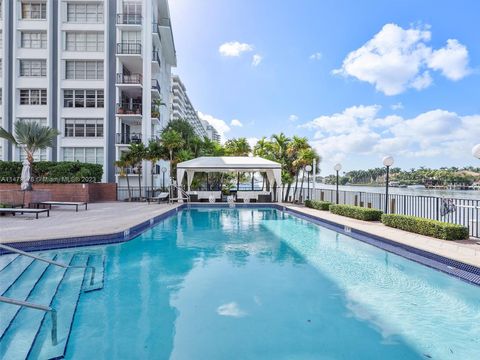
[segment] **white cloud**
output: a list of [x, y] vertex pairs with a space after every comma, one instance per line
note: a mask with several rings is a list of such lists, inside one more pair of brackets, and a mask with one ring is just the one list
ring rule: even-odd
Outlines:
[[297, 115], [293, 114], [291, 114], [290, 116], [289, 114], [288, 120], [294, 122], [300, 119], [299, 118]]
[[227, 42], [222, 44], [219, 48], [219, 52], [222, 56], [229, 57], [237, 57], [241, 55], [242, 53], [247, 52], [253, 51], [253, 45], [246, 43], [241, 43], [237, 41], [232, 41], [234, 42]]
[[259, 140], [258, 138], [254, 137], [250, 137], [246, 139], [248, 140], [247, 141], [252, 149], [253, 149], [253, 148]]
[[322, 56], [323, 56], [322, 53], [318, 52], [316, 52], [312, 54], [309, 57], [310, 60], [317, 60], [315, 61], [321, 60]]
[[231, 119], [230, 126], [237, 127], [243, 127], [243, 125], [241, 121], [237, 119], [233, 119], [232, 121]]
[[393, 114], [378, 118], [380, 107], [376, 105], [367, 106], [361, 105], [348, 108], [339, 113], [328, 115], [323, 115], [301, 126], [315, 131], [312, 143], [323, 158], [325, 162], [331, 165], [336, 161], [340, 161], [348, 156], [363, 155], [376, 155], [393, 154], [404, 157], [431, 157], [440, 156], [451, 159], [468, 158], [470, 154], [470, 150], [480, 137], [480, 114], [462, 116], [450, 111], [439, 109], [428, 111], [411, 118], [406, 118]]
[[446, 47], [433, 51], [428, 63], [432, 69], [441, 71], [444, 76], [451, 80], [459, 80], [469, 74], [468, 59], [468, 51], [466, 47], [454, 39], [448, 39]]
[[404, 108], [403, 104], [400, 102], [397, 103], [392, 105], [391, 104], [391, 109], [394, 110], [400, 110]]
[[217, 309], [217, 313], [222, 316], [237, 317], [237, 318], [246, 316], [247, 314], [245, 311], [241, 310], [236, 302], [229, 302], [231, 303], [224, 304], [218, 307]]
[[257, 54], [255, 54], [254, 56], [253, 54], [252, 61], [252, 66], [256, 67], [262, 62], [263, 58], [261, 55]]
[[341, 68], [334, 70], [334, 74], [353, 77], [357, 79], [374, 85], [377, 90], [387, 95], [397, 95], [409, 88], [420, 90], [430, 86], [433, 81], [428, 69], [439, 71], [446, 77], [452, 80], [458, 80], [466, 76], [470, 71], [468, 67], [468, 51], [466, 47], [454, 39], [449, 39], [445, 47], [435, 50], [427, 45], [431, 38], [431, 33], [428, 27], [404, 29], [395, 24], [386, 24], [375, 36], [358, 49], [350, 52], [344, 60]]
[[229, 132], [231, 129], [225, 121], [214, 117], [211, 115], [205, 114], [199, 111], [197, 113], [200, 119], [206, 121], [215, 128], [220, 135], [223, 141], [225, 134]]

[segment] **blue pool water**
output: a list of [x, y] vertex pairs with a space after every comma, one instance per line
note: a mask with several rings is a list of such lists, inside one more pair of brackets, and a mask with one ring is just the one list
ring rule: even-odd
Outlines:
[[66, 354], [67, 359], [401, 359], [480, 359], [480, 288], [309, 222], [271, 209], [193, 209], [181, 211], [129, 242], [97, 248], [105, 254], [105, 282], [102, 290], [80, 295]]

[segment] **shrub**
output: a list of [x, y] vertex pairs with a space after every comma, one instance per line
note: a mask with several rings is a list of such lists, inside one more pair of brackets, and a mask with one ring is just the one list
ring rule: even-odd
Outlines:
[[[85, 183], [100, 182], [103, 174], [103, 165], [77, 162], [51, 162], [46, 161], [42, 162], [35, 162], [32, 167], [32, 183]], [[0, 183], [20, 183], [22, 164], [21, 162], [8, 162], [0, 161]]]
[[311, 208], [319, 210], [324, 210], [328, 211], [330, 206], [332, 203], [325, 201], [306, 200], [305, 202], [305, 206]]
[[447, 223], [439, 221], [411, 216], [394, 214], [384, 214], [381, 219], [383, 224], [387, 226], [419, 234], [446, 240], [463, 240], [469, 238], [469, 232], [467, 227], [460, 225]]
[[382, 211], [374, 209], [360, 207], [356, 206], [346, 205], [337, 205], [332, 204], [330, 207], [330, 211], [335, 214], [348, 217], [366, 221], [380, 221], [382, 213]]

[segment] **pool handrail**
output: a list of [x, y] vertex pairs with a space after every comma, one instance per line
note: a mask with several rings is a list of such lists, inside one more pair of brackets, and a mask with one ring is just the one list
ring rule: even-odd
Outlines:
[[43, 258], [15, 248], [9, 246], [4, 244], [0, 244], [0, 248], [4, 249], [8, 251], [32, 258], [40, 261], [48, 263], [52, 265], [61, 267], [66, 269], [71, 268], [80, 268], [91, 269], [90, 286], [94, 284], [94, 281], [96, 270], [95, 266], [89, 265], [69, 265], [65, 264], [55, 261]]
[[51, 315], [52, 323], [51, 336], [52, 342], [54, 346], [58, 344], [57, 337], [57, 313], [55, 309], [49, 306], [46, 306], [33, 303], [1, 296], [0, 297], [0, 302], [2, 302], [23, 307], [27, 307], [33, 309], [40, 310], [45, 312], [49, 312]]

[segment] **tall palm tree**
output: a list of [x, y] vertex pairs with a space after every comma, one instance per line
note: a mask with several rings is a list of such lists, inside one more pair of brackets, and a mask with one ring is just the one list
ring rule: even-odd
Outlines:
[[241, 138], [237, 138], [231, 139], [227, 141], [226, 142], [224, 146], [225, 150], [225, 153], [230, 156], [248, 156], [251, 152], [252, 150], [246, 138], [242, 137]]
[[[53, 141], [60, 133], [55, 129], [45, 126], [43, 126], [36, 122], [24, 121], [16, 121], [14, 125], [14, 132], [10, 133], [0, 126], [0, 137], [21, 148], [25, 152], [28, 163], [28, 168], [24, 167], [21, 173], [26, 173], [30, 174], [34, 159], [34, 155], [38, 150], [42, 150], [53, 145]], [[26, 179], [27, 184], [22, 190], [32, 190], [31, 180], [31, 176]]]
[[151, 140], [146, 148], [145, 159], [151, 163], [151, 180], [152, 188], [153, 190], [154, 178], [154, 172], [156, 163], [162, 159], [164, 155], [164, 149], [159, 141], [153, 140]]
[[147, 151], [146, 146], [142, 143], [131, 143], [129, 146], [128, 158], [130, 159], [131, 163], [137, 167], [138, 173], [139, 198], [140, 200], [142, 197], [141, 181], [142, 171], [142, 163], [146, 156]]
[[115, 164], [120, 170], [120, 172], [119, 176], [122, 177], [124, 174], [126, 177], [128, 193], [128, 201], [131, 201], [131, 190], [130, 186], [128, 170], [127, 169], [130, 165], [130, 164], [127, 153], [123, 153], [121, 156], [120, 160], [116, 161]]
[[161, 142], [164, 147], [169, 151], [170, 159], [171, 163], [173, 160], [173, 151], [176, 150], [181, 149], [185, 144], [185, 142], [183, 138], [181, 133], [175, 130], [171, 129], [167, 130], [163, 130], [161, 137]]
[[[292, 165], [292, 170], [295, 175], [295, 186], [293, 196], [294, 201], [297, 192], [299, 176], [300, 169], [306, 166], [305, 161], [306, 160], [298, 156], [302, 154], [301, 151], [304, 150], [309, 149], [310, 146], [306, 137], [293, 136], [292, 141], [288, 145], [286, 153]], [[286, 198], [287, 199], [290, 188], [290, 186], [287, 191]]]

